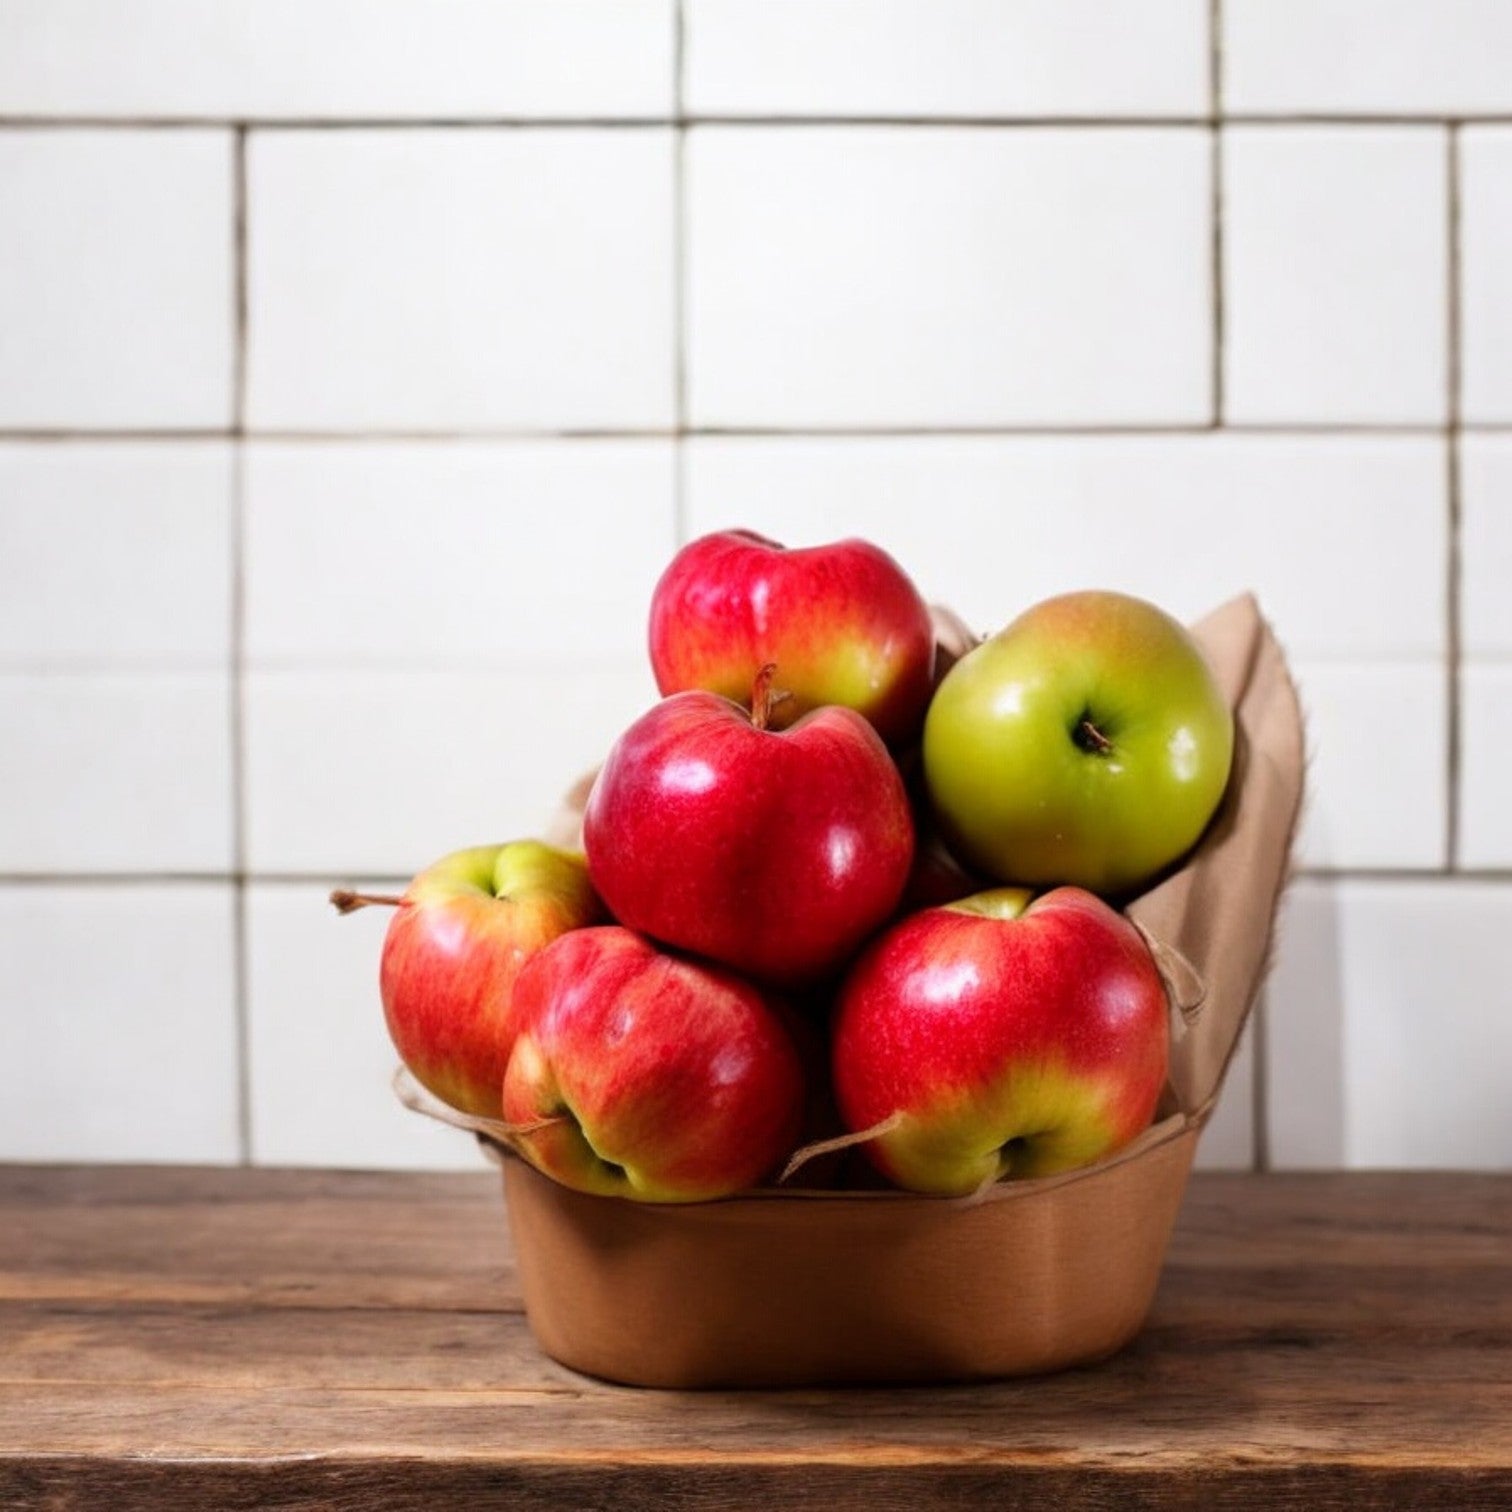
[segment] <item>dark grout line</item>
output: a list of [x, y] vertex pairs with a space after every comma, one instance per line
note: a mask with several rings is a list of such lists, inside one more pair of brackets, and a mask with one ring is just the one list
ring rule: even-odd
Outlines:
[[1462, 517], [1463, 511], [1461, 461], [1463, 357], [1462, 263], [1463, 259], [1461, 155], [1460, 128], [1451, 125], [1446, 132], [1447, 269], [1446, 292], [1446, 487], [1447, 525], [1445, 600], [1446, 622], [1446, 866], [1451, 872], [1458, 870], [1460, 851], [1462, 742], [1463, 738], [1462, 676]]
[[249, 329], [248, 262], [247, 129], [238, 127], [234, 141], [233, 293], [234, 347], [232, 434], [235, 439], [232, 458], [231, 569], [229, 681], [232, 844], [235, 871], [234, 882], [233, 966], [237, 1056], [237, 1124], [240, 1164], [252, 1164], [250, 985], [246, 875], [247, 847], [245, 654], [245, 524], [246, 502], [245, 451], [247, 350]]
[[233, 226], [233, 365], [232, 369], [231, 434], [239, 437], [245, 433], [248, 317], [247, 232], [247, 130], [239, 127], [234, 134], [232, 146]]
[[[1208, 0], [1208, 49], [1210, 129], [1210, 268], [1212, 315], [1212, 422], [1215, 433], [1224, 427], [1227, 408], [1226, 373], [1227, 306], [1225, 276], [1225, 237], [1223, 15], [1222, 0]], [[1269, 1124], [1269, 1056], [1267, 992], [1263, 984], [1252, 1007], [1252, 1054], [1250, 1088], [1251, 1140], [1251, 1169], [1263, 1173], [1271, 1168], [1271, 1140]]]
[[1269, 985], [1263, 983], [1251, 1013], [1252, 1060], [1251, 1100], [1252, 1152], [1251, 1170], [1267, 1173], [1272, 1167], [1272, 1142], [1269, 1113], [1270, 1057], [1269, 1016]]
[[233, 455], [231, 555], [232, 593], [229, 703], [231, 719], [231, 811], [233, 846], [233, 948], [234, 1002], [238, 1076], [237, 1089], [237, 1125], [241, 1164], [252, 1164], [250, 1036], [250, 985], [247, 906], [246, 841], [247, 817], [246, 792], [246, 714], [244, 676], [245, 575], [244, 552], [245, 482], [243, 454], [239, 446]]
[[[1128, 129], [1209, 128], [1213, 115], [1178, 113], [1145, 115], [1045, 114], [1040, 115], [800, 114], [678, 114], [663, 116], [517, 116], [345, 117], [176, 116], [0, 115], [0, 131], [59, 130], [249, 130], [272, 133], [449, 130], [658, 130], [707, 127], [846, 128], [850, 127], [979, 128], [1014, 130], [1059, 129]], [[1512, 126], [1512, 112], [1293, 112], [1236, 111], [1221, 114], [1223, 123], [1250, 126]]]
[[1329, 422], [1228, 422], [1216, 427], [1209, 421], [1174, 422], [1001, 424], [997, 425], [755, 426], [694, 426], [688, 430], [689, 437], [712, 439], [835, 439], [965, 437], [1211, 437], [1219, 432], [1241, 436], [1402, 436], [1428, 438], [1442, 436], [1443, 424], [1432, 422], [1333, 423]]
[[665, 130], [674, 123], [667, 117], [521, 116], [348, 117], [340, 119], [314, 117], [202, 116], [162, 116], [116, 117], [0, 115], [0, 130], [138, 130], [171, 131], [215, 129], [268, 132], [340, 132], [430, 130]]
[[[157, 870], [101, 872], [56, 871], [52, 872], [0, 871], [0, 887], [44, 887], [235, 886], [326, 887], [349, 886], [356, 882], [377, 887], [406, 886], [412, 874], [357, 867], [340, 870], [301, 870], [191, 871]], [[1293, 880], [1317, 884], [1348, 883], [1419, 884], [1512, 884], [1512, 866], [1462, 867], [1452, 871], [1442, 865], [1430, 867], [1374, 866], [1300, 867]]]
[[1226, 410], [1226, 305], [1224, 271], [1224, 228], [1223, 98], [1222, 0], [1209, 0], [1209, 77], [1211, 118], [1210, 133], [1211, 292], [1213, 320], [1212, 382], [1214, 429], [1223, 427]]
[[685, 110], [687, 33], [688, 29], [685, 0], [676, 0], [673, 12], [674, 41], [674, 140], [672, 225], [674, 441], [672, 499], [674, 545], [679, 547], [687, 540], [688, 518], [686, 442], [689, 433], [688, 388], [688, 266], [687, 128]]
[[[1441, 422], [1322, 422], [1306, 421], [1247, 422], [1227, 420], [1218, 426], [1209, 420], [1161, 422], [1052, 422], [967, 425], [674, 425], [667, 427], [582, 428], [507, 427], [445, 430], [369, 429], [318, 429], [290, 430], [233, 426], [184, 429], [126, 429], [0, 428], [0, 444], [123, 444], [240, 442], [285, 445], [374, 444], [482, 444], [546, 442], [644, 442], [710, 439], [878, 439], [1074, 437], [1210, 437], [1214, 435], [1298, 437], [1442, 437], [1447, 427]], [[1512, 421], [1462, 422], [1455, 428], [1466, 435], [1512, 435]]]
[[1446, 865], [1423, 868], [1378, 866], [1374, 867], [1319, 867], [1301, 868], [1295, 873], [1298, 879], [1319, 883], [1348, 882], [1425, 883], [1441, 884], [1457, 882], [1476, 883], [1512, 883], [1512, 867], [1459, 867], [1452, 869]]

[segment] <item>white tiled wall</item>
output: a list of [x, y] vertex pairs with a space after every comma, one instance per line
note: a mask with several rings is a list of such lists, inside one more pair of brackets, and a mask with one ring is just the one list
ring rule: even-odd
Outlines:
[[1291, 655], [1308, 709], [1312, 791], [1262, 1034], [1247, 1035], [1202, 1157], [1211, 1164], [1512, 1166], [1504, 1077], [1512, 1011], [1512, 277], [1512, 9], [1496, 0], [341, 0], [0, 0], [0, 1158], [471, 1165], [469, 1144], [396, 1108], [375, 988], [381, 914], [336, 921], [322, 901], [333, 882], [396, 882], [450, 847], [536, 830], [559, 792], [655, 694], [642, 649], [650, 587], [679, 539], [738, 523], [796, 542], [869, 534], [983, 631], [1042, 594], [1085, 583], [1121, 585], [1192, 617], [1244, 586], [1257, 590]]

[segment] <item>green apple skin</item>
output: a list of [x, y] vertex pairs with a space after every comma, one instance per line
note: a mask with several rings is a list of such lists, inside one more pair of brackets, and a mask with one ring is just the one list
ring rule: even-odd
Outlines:
[[941, 683], [926, 714], [922, 763], [931, 805], [950, 846], [968, 864], [995, 880], [1038, 887], [1070, 883], [1109, 897], [1133, 892], [1186, 852], [1201, 834], [1225, 792], [1234, 748], [1233, 717], [1200, 650], [1185, 628], [1154, 604], [1122, 593], [1088, 590], [1045, 599], [962, 658]]
[[597, 923], [604, 915], [582, 857], [531, 839], [464, 849], [440, 859], [413, 878], [389, 923], [380, 964], [381, 996], [390, 1037], [403, 1062], [427, 1089], [450, 1105], [471, 1114], [499, 1118], [502, 1080], [516, 1034], [512, 997], [516, 977], [533, 956], [564, 933]]

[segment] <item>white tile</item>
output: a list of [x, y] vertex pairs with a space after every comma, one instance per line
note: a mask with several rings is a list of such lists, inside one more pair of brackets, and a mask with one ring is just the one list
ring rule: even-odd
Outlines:
[[672, 111], [672, 0], [216, 0], [120, 0], [103, 7], [94, 0], [0, 0], [0, 109], [12, 114], [49, 115], [327, 119], [349, 117], [667, 116]]
[[1446, 672], [1440, 663], [1303, 663], [1295, 668], [1307, 725], [1308, 791], [1298, 843], [1298, 860], [1304, 866], [1334, 868], [1433, 868], [1443, 864], [1446, 854], [1447, 778], [1447, 733]]
[[1512, 551], [1512, 435], [1464, 435], [1461, 441], [1461, 474], [1463, 505], [1461, 552], [1462, 592], [1462, 644], [1466, 656], [1512, 658]]
[[1400, 436], [1210, 436], [1186, 437], [1061, 437], [696, 439], [687, 448], [687, 509], [690, 534], [745, 525], [799, 546], [861, 534], [895, 554], [930, 599], [951, 604], [983, 633], [997, 629], [1035, 600], [1068, 589], [1105, 585], [1150, 597], [1188, 621], [1240, 590], [1254, 589], [1293, 656], [1365, 659], [1433, 658], [1443, 650], [1447, 466], [1441, 441]]
[[1254, 1113], [1254, 1088], [1255, 1066], [1253, 1024], [1246, 1024], [1226, 1074], [1219, 1102], [1202, 1133], [1196, 1158], [1197, 1167], [1203, 1169], [1247, 1170], [1253, 1168], [1255, 1160]]
[[1204, 0], [867, 0], [808, 0], [803, 4], [773, 4], [768, 0], [690, 0], [686, 15], [687, 103], [693, 114], [864, 116], [1134, 116], [1203, 114], [1209, 109], [1207, 5]]
[[[1512, 422], [1512, 128], [1476, 128], [1462, 133], [1461, 209], [1463, 358], [1463, 417], [1472, 422]], [[1512, 7], [1506, 13], [1512, 22]]]
[[0, 778], [6, 794], [0, 808], [0, 872], [211, 872], [227, 870], [231, 861], [230, 701], [227, 675], [204, 673], [148, 675], [0, 674]]
[[672, 136], [663, 130], [280, 131], [253, 137], [249, 152], [249, 413], [260, 427], [298, 429], [383, 427], [422, 430], [500, 427], [592, 428], [666, 425], [672, 419]]
[[1461, 881], [1371, 881], [1299, 885], [1288, 910], [1289, 927], [1269, 996], [1273, 1028], [1268, 1069], [1272, 1139], [1280, 1164], [1379, 1167], [1507, 1169], [1512, 1163], [1512, 1102], [1506, 1097], [1505, 1070], [1512, 1061], [1512, 1015], [1507, 1014], [1507, 983], [1512, 977], [1512, 885]]
[[232, 144], [227, 132], [59, 130], [0, 131], [0, 201], [5, 226], [0, 251], [0, 425], [18, 428], [210, 427], [227, 425], [231, 413], [233, 297]]
[[329, 905], [324, 885], [252, 885], [247, 895], [249, 1086], [252, 1160], [257, 1164], [362, 1168], [476, 1168], [484, 1163], [474, 1139], [402, 1108], [389, 1085], [398, 1059], [386, 1032], [378, 987], [380, 953], [390, 913], [377, 907], [339, 918]]
[[1447, 388], [1447, 149], [1443, 131], [1430, 127], [1229, 127], [1223, 142], [1226, 418], [1246, 422], [1439, 422], [1445, 417]]
[[1467, 666], [1462, 673], [1461, 691], [1463, 718], [1461, 765], [1461, 804], [1459, 818], [1459, 861], [1466, 867], [1512, 868], [1512, 792], [1507, 753], [1512, 747], [1512, 663]]
[[1503, 0], [1223, 0], [1224, 105], [1231, 111], [1451, 115], [1512, 109], [1512, 11]]
[[229, 885], [0, 885], [0, 958], [5, 964], [0, 1011], [0, 1160], [234, 1162], [239, 1158], [237, 1045], [232, 899]]
[[230, 627], [232, 462], [229, 448], [219, 443], [21, 443], [0, 443], [0, 663], [38, 667], [73, 665], [223, 667], [228, 656]]
[[254, 664], [403, 666], [630, 657], [644, 646], [651, 594], [674, 548], [672, 444], [661, 441], [518, 442], [493, 443], [254, 444], [246, 457], [247, 646]]
[[690, 404], [694, 422], [710, 426], [801, 426], [1062, 424], [1204, 421], [1211, 403], [1209, 142], [1202, 129], [708, 128], [694, 129], [688, 143]]
[[1264, 989], [1266, 1118], [1269, 1165], [1277, 1169], [1332, 1169], [1346, 1164], [1343, 955], [1340, 885], [1303, 878], [1292, 882], [1280, 909], [1271, 974]]
[[621, 730], [658, 697], [649, 670], [633, 662], [600, 670], [565, 667], [467, 673], [253, 672], [247, 684], [248, 841], [252, 870], [271, 872], [409, 875], [443, 854], [464, 846], [539, 834], [570, 784], [599, 762]]

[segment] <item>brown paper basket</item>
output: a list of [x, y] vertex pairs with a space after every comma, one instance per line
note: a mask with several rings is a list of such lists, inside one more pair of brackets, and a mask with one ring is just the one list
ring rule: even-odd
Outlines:
[[1190, 961], [1206, 990], [1196, 1012], [1174, 1012], [1168, 1114], [1113, 1159], [1060, 1177], [1000, 1185], [973, 1199], [928, 1198], [892, 1191], [760, 1191], [702, 1205], [658, 1206], [578, 1194], [507, 1156], [503, 1177], [528, 1320], [544, 1351], [568, 1366], [612, 1381], [658, 1387], [736, 1387], [969, 1380], [1047, 1371], [1108, 1356], [1137, 1334], [1149, 1309], [1196, 1146], [1262, 978], [1301, 801], [1304, 765], [1300, 711], [1283, 657], [1252, 596], [1227, 603], [1193, 627], [1237, 715], [1236, 765], [1224, 804], [1188, 862], [1127, 908], [1140, 927]]

